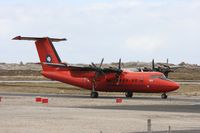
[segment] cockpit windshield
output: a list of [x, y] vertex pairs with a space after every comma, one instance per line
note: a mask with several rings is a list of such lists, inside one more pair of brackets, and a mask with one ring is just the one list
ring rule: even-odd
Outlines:
[[149, 78], [154, 79], [158, 78], [163, 80], [167, 80], [167, 79], [164, 74], [160, 74], [162, 75], [153, 75]]

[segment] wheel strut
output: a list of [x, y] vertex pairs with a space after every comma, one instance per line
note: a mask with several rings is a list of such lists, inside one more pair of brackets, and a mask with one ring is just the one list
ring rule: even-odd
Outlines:
[[95, 91], [95, 81], [93, 81], [92, 84], [92, 90], [90, 96], [92, 98], [98, 98], [98, 92]]

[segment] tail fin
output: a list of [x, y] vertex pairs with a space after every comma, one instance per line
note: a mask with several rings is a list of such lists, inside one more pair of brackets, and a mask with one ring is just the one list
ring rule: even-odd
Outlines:
[[66, 39], [64, 38], [60, 39], [56, 38], [42, 37], [43, 38], [33, 37], [24, 37], [18, 36], [12, 39], [15, 40], [28, 40], [35, 41], [35, 43], [38, 53], [40, 60], [41, 63], [44, 71], [48, 70], [52, 70], [56, 68], [54, 68], [50, 67], [44, 64], [44, 62], [51, 63], [61, 63], [61, 61], [60, 57], [59, 57], [57, 52], [52, 42], [54, 42], [65, 41]]

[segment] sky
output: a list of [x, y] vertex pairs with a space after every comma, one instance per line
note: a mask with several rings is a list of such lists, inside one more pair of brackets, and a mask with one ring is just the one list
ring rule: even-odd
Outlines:
[[67, 38], [67, 42], [60, 42], [54, 44], [63, 62], [76, 63], [83, 63], [100, 62], [101, 58], [104, 58], [106, 63], [117, 62], [121, 57], [123, 62], [135, 61], [150, 62], [153, 58], [159, 62], [165, 62], [168, 57], [169, 62], [177, 64], [183, 62], [195, 64], [200, 64], [200, 0], [113, 0], [78, 0], [74, 1], [70, 0], [7, 0], [5, 1], [0, 1], [0, 62], [14, 63], [25, 62], [40, 62], [35, 47], [34, 42], [28, 41], [18, 41], [10, 40], [14, 37], [19, 35], [23, 36], [52, 37]]

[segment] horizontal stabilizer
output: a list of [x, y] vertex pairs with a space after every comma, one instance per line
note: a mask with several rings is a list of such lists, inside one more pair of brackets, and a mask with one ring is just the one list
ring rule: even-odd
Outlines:
[[56, 38], [42, 37], [26, 37], [18, 36], [12, 39], [13, 40], [26, 40], [35, 41], [44, 39], [48, 38], [49, 39], [53, 42], [65, 41], [68, 39], [64, 38]]

